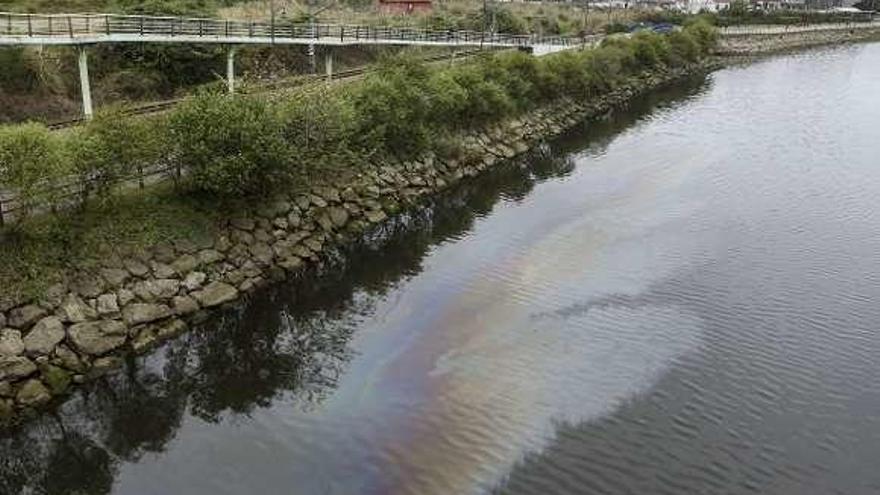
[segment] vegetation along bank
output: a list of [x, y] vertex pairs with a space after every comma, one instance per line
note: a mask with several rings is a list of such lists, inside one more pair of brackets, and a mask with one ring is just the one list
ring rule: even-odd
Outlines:
[[125, 353], [140, 353], [185, 330], [192, 321], [268, 282], [298, 276], [320, 264], [331, 248], [360, 240], [394, 214], [587, 118], [604, 114], [639, 93], [704, 67], [715, 40], [713, 29], [697, 23], [679, 32], [608, 39], [601, 47], [538, 58], [519, 52], [488, 54], [471, 63], [436, 70], [407, 59], [389, 60], [364, 80], [297, 93], [235, 97], [209, 92], [199, 94], [164, 117], [124, 118], [110, 110], [81, 128], [55, 133], [38, 124], [0, 126], [0, 181], [7, 199], [0, 248], [0, 415], [8, 420], [55, 402], [76, 384], [92, 379], [119, 365]]

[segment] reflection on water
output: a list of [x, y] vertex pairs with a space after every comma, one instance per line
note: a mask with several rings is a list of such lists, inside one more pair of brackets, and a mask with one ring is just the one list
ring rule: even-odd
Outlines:
[[80, 393], [56, 411], [0, 439], [0, 493], [266, 494], [631, 493], [877, 493], [880, 483], [873, 461], [880, 446], [880, 336], [875, 335], [880, 316], [880, 236], [876, 227], [880, 170], [875, 166], [880, 45], [866, 45], [773, 59], [746, 67], [728, 69], [651, 97], [601, 123], [592, 124], [465, 185], [378, 232], [315, 282], [270, 289]]
[[[109, 493], [114, 491], [136, 493], [206, 492], [241, 493], [235, 486], [197, 477], [214, 475], [210, 470], [236, 471], [223, 461], [238, 464], [243, 471], [254, 471], [253, 463], [275, 454], [270, 451], [251, 456], [236, 452], [235, 439], [219, 446], [232, 452], [205, 452], [201, 444], [191, 453], [187, 442], [201, 442], [217, 428], [234, 431], [247, 423], [264, 420], [267, 408], [280, 411], [266, 427], [270, 436], [294, 418], [307, 424], [311, 414], [331, 423], [330, 416], [344, 414], [357, 418], [382, 413], [384, 400], [410, 401], [408, 389], [384, 390], [351, 364], [358, 355], [368, 368], [396, 350], [382, 338], [374, 350], [369, 337], [394, 325], [375, 312], [388, 310], [406, 290], [401, 288], [425, 270], [425, 257], [444, 245], [465, 240], [477, 219], [489, 215], [499, 201], [515, 204], [526, 199], [536, 183], [568, 175], [575, 167], [568, 153], [591, 141], [598, 147], [649, 110], [696, 89], [703, 83], [698, 79], [679, 89], [656, 93], [605, 123], [590, 125], [588, 133], [580, 132], [467, 184], [420, 211], [413, 212], [373, 235], [373, 240], [347, 253], [345, 266], [329, 270], [315, 282], [266, 290], [236, 310], [230, 310], [145, 358], [129, 360], [123, 372], [106, 377], [65, 403], [57, 412], [36, 420], [0, 440], [0, 493]], [[329, 475], [312, 485], [299, 480], [297, 493], [357, 492], [361, 489], [384, 493], [389, 472], [372, 472], [360, 462], [403, 464], [412, 451], [378, 453], [386, 458], [369, 461], [371, 445], [353, 445], [363, 452], [338, 455], [336, 448], [350, 448], [340, 443], [327, 458], [316, 448], [317, 459], [290, 470], [308, 474], [312, 468]], [[439, 356], [432, 376], [477, 372], [487, 364], [479, 356]], [[429, 293], [423, 307], [413, 307], [417, 319], [427, 318], [440, 296], [458, 293], [452, 285]], [[349, 382], [342, 408], [326, 405], [344, 375]], [[163, 474], [126, 475], [131, 466], [156, 463]], [[320, 430], [336, 428], [332, 425], [313, 425], [316, 431], [296, 443], [323, 442]], [[391, 431], [374, 431], [374, 441], [392, 441], [396, 434], [393, 424]], [[180, 462], [162, 463], [163, 452], [168, 450], [190, 452], [174, 456]], [[350, 345], [354, 330], [364, 334], [364, 345]], [[417, 476], [399, 471], [400, 482], [418, 483]], [[345, 473], [361, 475], [360, 485], [350, 485]], [[268, 485], [269, 493], [281, 492], [280, 485]], [[163, 476], [181, 477], [163, 486]], [[564, 318], [558, 315], [545, 315], [540, 318]], [[631, 373], [651, 373], [632, 368]]]

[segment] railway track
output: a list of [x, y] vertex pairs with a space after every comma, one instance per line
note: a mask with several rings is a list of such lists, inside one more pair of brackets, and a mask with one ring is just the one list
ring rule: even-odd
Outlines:
[[[327, 75], [316, 75], [298, 76], [295, 80], [268, 82], [250, 85], [247, 90], [247, 94], [256, 94], [294, 88], [327, 80]], [[126, 107], [120, 112], [125, 115], [146, 115], [166, 112], [187, 99], [187, 97], [176, 98], [134, 105]], [[372, 70], [368, 66], [362, 66], [333, 73], [330, 78], [333, 81], [337, 81], [360, 78]], [[436, 55], [420, 59], [426, 63], [430, 63], [456, 59], [461, 59], [473, 56], [481, 52], [481, 50], [472, 50], [451, 54]], [[49, 129], [58, 130], [75, 127], [88, 121], [84, 117], [46, 123]]]

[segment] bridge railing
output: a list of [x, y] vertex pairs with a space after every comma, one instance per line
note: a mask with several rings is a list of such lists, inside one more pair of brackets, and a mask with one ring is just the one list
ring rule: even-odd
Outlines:
[[0, 36], [24, 38], [45, 38], [68, 39], [74, 43], [78, 38], [99, 39], [120, 35], [150, 38], [198, 37], [235, 40], [250, 39], [260, 42], [277, 39], [329, 39], [343, 42], [356, 42], [362, 40], [415, 42], [464, 43], [484, 43], [517, 46], [531, 46], [537, 44], [568, 45], [578, 44], [583, 40], [554, 36], [535, 36], [448, 30], [433, 30], [397, 27], [382, 27], [351, 25], [277, 22], [273, 23], [199, 18], [165, 17], [109, 14], [28, 14], [0, 12]]

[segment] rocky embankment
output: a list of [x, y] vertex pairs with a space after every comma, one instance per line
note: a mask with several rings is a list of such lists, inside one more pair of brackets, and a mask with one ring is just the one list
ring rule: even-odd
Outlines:
[[567, 101], [464, 138], [464, 159], [441, 160], [432, 155], [410, 162], [366, 167], [344, 184], [316, 185], [310, 192], [273, 198], [252, 214], [229, 219], [212, 239], [158, 245], [144, 253], [106, 257], [99, 266], [79, 267], [67, 279], [73, 282], [51, 287], [39, 300], [17, 301], [0, 298], [0, 417], [6, 422], [27, 416], [58, 401], [74, 387], [120, 366], [124, 354], [141, 354], [184, 331], [218, 307], [236, 302], [242, 295], [269, 283], [299, 276], [319, 265], [330, 249], [356, 241], [397, 212], [528, 149], [538, 141], [559, 134], [584, 119], [604, 114], [625, 104], [636, 95], [686, 75], [708, 69], [704, 64], [684, 70], [659, 72], [637, 78], [619, 90], [586, 103]]
[[771, 34], [745, 34], [727, 35], [719, 37], [716, 54], [727, 56], [766, 54], [811, 47], [845, 43], [880, 40], [880, 27], [876, 28], [860, 28], [849, 30], [838, 30], [794, 32]]

